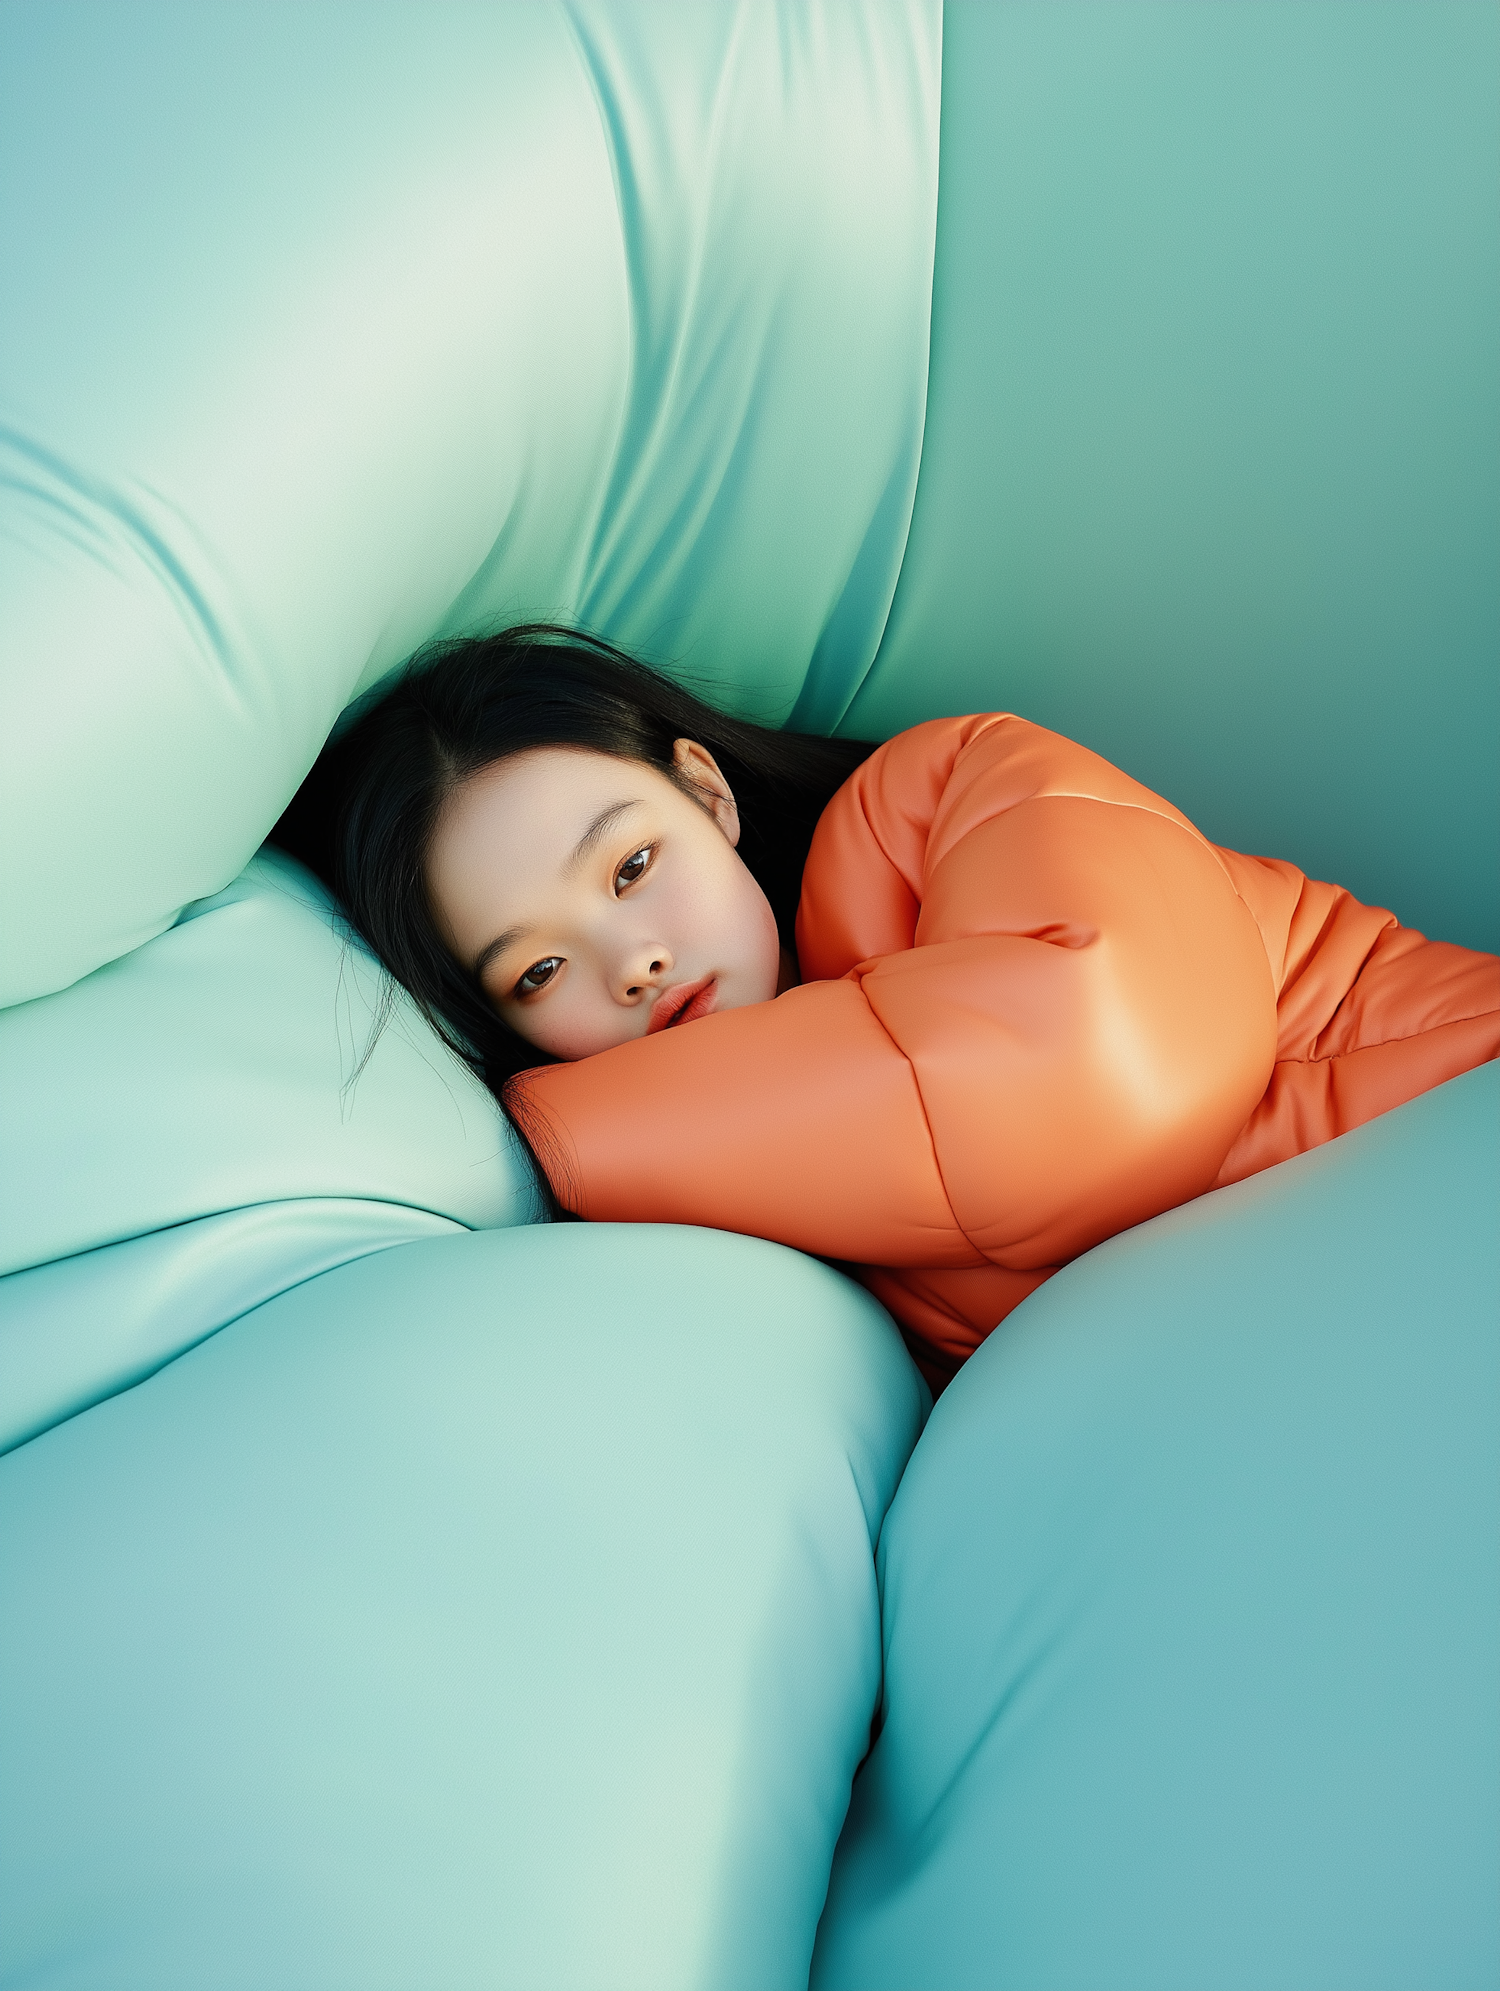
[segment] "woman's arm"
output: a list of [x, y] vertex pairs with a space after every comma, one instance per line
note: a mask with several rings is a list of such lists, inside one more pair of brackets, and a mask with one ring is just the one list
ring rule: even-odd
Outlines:
[[[801, 928], [815, 967], [875, 930], [898, 945], [766, 1004], [713, 1016], [582, 1061], [524, 1075], [507, 1094], [566, 1206], [595, 1219], [688, 1222], [763, 1235], [826, 1256], [883, 1266], [1050, 1265], [1207, 1187], [1267, 1082], [1275, 1047], [1275, 998], [1263, 943], [1215, 852], [1178, 813], [1083, 750], [1019, 721], [969, 720], [916, 729], [876, 755], [831, 804], [809, 862]], [[817, 926], [819, 903], [846, 910]]]
[[934, 1156], [912, 1067], [877, 1020], [856, 981], [804, 984], [768, 1003], [722, 1012], [583, 1060], [523, 1074], [506, 1088], [506, 1100], [538, 1154], [564, 1207], [593, 1220], [689, 1223], [767, 1237], [826, 1257], [908, 1264], [983, 1262], [957, 1231]]

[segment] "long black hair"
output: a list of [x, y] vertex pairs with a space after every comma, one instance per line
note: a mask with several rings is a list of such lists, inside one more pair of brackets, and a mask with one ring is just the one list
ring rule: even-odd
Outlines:
[[425, 860], [440, 808], [453, 789], [489, 765], [528, 750], [569, 746], [645, 763], [693, 793], [673, 762], [675, 740], [694, 739], [710, 751], [733, 790], [741, 821], [740, 855], [770, 901], [783, 944], [790, 948], [805, 859], [816, 822], [835, 791], [874, 745], [778, 731], [728, 716], [599, 637], [557, 625], [532, 622], [491, 635], [436, 643], [411, 658], [392, 689], [330, 742], [272, 834], [272, 840], [306, 863], [333, 888], [353, 926], [447, 1044], [496, 1094], [513, 1073], [547, 1061], [546, 1055], [511, 1031], [489, 1005], [476, 979], [453, 959], [438, 936], [425, 888]]

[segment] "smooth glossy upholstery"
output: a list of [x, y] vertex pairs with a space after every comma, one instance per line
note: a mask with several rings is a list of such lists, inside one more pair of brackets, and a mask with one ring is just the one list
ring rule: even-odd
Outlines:
[[920, 1429], [926, 1398], [887, 1318], [833, 1269], [720, 1232], [534, 1224], [533, 1186], [494, 1107], [401, 1004], [361, 1073], [381, 987], [309, 880], [257, 850], [338, 716], [423, 640], [527, 615], [579, 616], [759, 717], [872, 735], [943, 713], [1010, 706], [1099, 750], [1233, 847], [1282, 854], [1443, 938], [1495, 946], [1500, 290], [1489, 211], [1497, 21], [1485, 0], [892, 4], [643, 0], [297, 7], [21, 0], [0, 25], [0, 804], [0, 1760], [0, 1980], [23, 1987], [803, 1985], [814, 1954], [819, 1984], [1476, 1986], [1494, 1979], [1500, 1751], [1484, 1686], [1495, 1670], [1493, 1074], [1478, 1073], [1327, 1149], [1114, 1240], [1022, 1306]]
[[829, 1865], [880, 1682], [874, 1539], [925, 1409], [925, 1392], [882, 1311], [839, 1276], [774, 1245], [685, 1230], [553, 1225], [415, 1242], [325, 1274], [240, 1320], [152, 1378], [11, 1453], [0, 1478], [0, 1947], [8, 1983], [140, 1987], [598, 1985], [803, 1984]]
[[344, 706], [426, 638], [529, 614], [587, 618], [775, 720], [810, 679], [868, 666], [896, 583], [919, 460], [936, 193], [939, 10], [520, 4], [448, 9], [19, 6], [0, 25], [0, 257], [25, 311], [0, 314], [0, 1002], [0, 1412], [7, 1686], [0, 1701], [0, 1976], [114, 1986], [221, 1983], [800, 1984], [880, 1675], [873, 1542], [927, 1400], [888, 1319], [837, 1273], [742, 1239], [547, 1226], [499, 1111], [401, 1001], [384, 1023], [381, 982], [297, 867], [256, 851]]
[[945, 11], [940, 209], [922, 474], [902, 576], [879, 655], [840, 728], [877, 737], [936, 714], [1011, 708], [1097, 750], [1183, 809], [1216, 843], [1296, 862], [1439, 939], [1500, 951], [1500, 568], [1487, 552], [1500, 532], [1500, 284], [1490, 163], [1500, 142], [1500, 13], [1484, 0], [1260, 0], [1186, 7], [1175, 0], [951, 0]]
[[289, 858], [268, 849], [225, 892], [186, 908], [168, 932], [52, 997], [0, 1010], [0, 1166], [5, 1212], [0, 1355], [0, 1451], [142, 1377], [245, 1311], [331, 1266], [419, 1236], [531, 1222], [543, 1213], [530, 1168], [489, 1093], [444, 1051], [404, 997], [383, 1015], [384, 978], [339, 922], [328, 894]]
[[492, 5], [257, 8], [26, 0], [7, 14], [0, 152], [8, 285], [28, 306], [0, 320], [8, 725], [0, 736], [0, 835], [27, 855], [0, 878], [0, 1002], [55, 990], [167, 927], [182, 904], [227, 886], [266, 835], [346, 703], [432, 636], [536, 615], [582, 619], [701, 678], [776, 723], [812, 678], [842, 687], [874, 657], [900, 566], [921, 448], [936, 190], [940, 10], [936, 0], [892, 8], [509, 0]]
[[812, 1982], [821, 1991], [1111, 1984], [1122, 1991], [1488, 1984], [1500, 1973], [1500, 1705], [1493, 1688], [1500, 1615], [1494, 1551], [1500, 1519], [1500, 1141], [1500, 1070], [1491, 1064], [1309, 1154], [1152, 1221], [1065, 1269], [995, 1333], [941, 1397], [881, 1538], [888, 1717], [860, 1781], [835, 1870]]

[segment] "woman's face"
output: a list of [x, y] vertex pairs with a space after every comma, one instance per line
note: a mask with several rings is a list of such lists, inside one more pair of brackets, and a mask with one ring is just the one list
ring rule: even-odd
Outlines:
[[770, 999], [777, 991], [780, 956], [775, 918], [763, 893], [736, 853], [740, 822], [731, 792], [711, 754], [694, 742], [676, 742], [675, 765], [702, 798], [701, 804], [655, 768], [583, 749], [539, 749], [494, 764], [455, 789], [440, 813], [427, 859], [426, 884], [439, 933], [461, 967], [475, 974], [494, 1009], [524, 1040], [569, 1061], [715, 1011]]

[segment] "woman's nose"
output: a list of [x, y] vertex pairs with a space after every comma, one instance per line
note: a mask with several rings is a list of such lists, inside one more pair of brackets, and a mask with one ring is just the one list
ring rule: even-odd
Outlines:
[[659, 944], [652, 944], [633, 952], [630, 958], [622, 964], [621, 979], [623, 1000], [637, 1002], [644, 994], [647, 988], [659, 985], [663, 977], [671, 971], [673, 960], [670, 950]]

